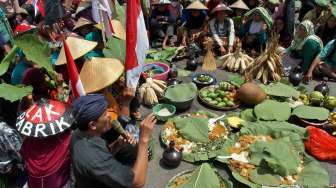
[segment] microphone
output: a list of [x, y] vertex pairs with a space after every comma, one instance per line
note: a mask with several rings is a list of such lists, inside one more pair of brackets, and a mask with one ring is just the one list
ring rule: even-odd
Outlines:
[[127, 139], [128, 139], [128, 137], [125, 130], [121, 124], [118, 120], [113, 120], [111, 124], [113, 129], [120, 135], [124, 138]]

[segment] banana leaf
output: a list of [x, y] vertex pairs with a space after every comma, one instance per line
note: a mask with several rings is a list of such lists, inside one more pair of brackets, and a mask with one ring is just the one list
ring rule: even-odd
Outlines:
[[208, 128], [208, 119], [202, 118], [187, 117], [183, 118], [179, 117], [177, 117], [173, 119], [175, 125], [181, 135], [182, 136], [187, 139], [191, 141], [198, 142], [209, 142], [208, 133], [209, 129]]
[[300, 118], [310, 120], [316, 120], [323, 121], [327, 120], [329, 116], [329, 112], [327, 109], [320, 107], [315, 107], [302, 105], [298, 107], [293, 110], [292, 115], [294, 115]]
[[292, 86], [279, 82], [268, 85], [260, 85], [262, 88], [266, 93], [266, 94], [277, 97], [285, 97], [287, 98], [292, 97], [296, 97], [300, 95], [300, 92], [298, 91]]
[[176, 56], [176, 52], [178, 48], [176, 47], [171, 47], [161, 50], [153, 50], [148, 51], [147, 56], [147, 61], [151, 60], [152, 61], [162, 61], [171, 62], [174, 57]]
[[118, 59], [123, 63], [125, 62], [126, 52], [126, 41], [115, 37], [109, 38], [106, 44], [106, 48], [103, 49], [104, 56], [108, 58], [114, 58]]
[[[271, 121], [258, 121], [256, 122], [242, 122], [243, 126], [240, 131], [241, 136], [242, 135], [270, 135], [271, 137], [278, 138], [286, 136], [294, 137], [296, 137], [292, 135], [297, 135], [301, 141], [302, 140], [305, 139], [308, 135], [308, 134], [305, 128], [299, 127], [293, 124], [287, 122]], [[303, 145], [301, 144], [303, 151]]]
[[0, 65], [0, 76], [1, 76], [6, 73], [10, 65], [10, 64], [15, 57], [16, 53], [16, 52], [18, 49], [18, 48], [15, 44], [14, 46], [11, 50], [4, 58], [1, 62]]
[[51, 58], [50, 54], [50, 50], [48, 46], [48, 42], [42, 41], [36, 36], [32, 34], [24, 34], [14, 39], [14, 43], [21, 49], [22, 49], [27, 59], [28, 60], [33, 62], [45, 68], [48, 72], [52, 72], [53, 70], [50, 58]]
[[242, 76], [238, 75], [229, 75], [229, 77], [228, 81], [232, 84], [238, 87], [239, 87], [246, 82], [245, 81], [245, 80]]
[[274, 120], [279, 121], [284, 121], [288, 120], [291, 114], [291, 109], [288, 102], [279, 102], [271, 100], [266, 100], [264, 101], [256, 106], [255, 105], [254, 112], [254, 113], [258, 120], [263, 120], [270, 121]]
[[[268, 170], [270, 174], [278, 174], [284, 177], [293, 174], [295, 174], [300, 163], [300, 158], [299, 153], [303, 151], [297, 152], [299, 151], [292, 149], [295, 148], [290, 138], [288, 137], [284, 137], [282, 138], [276, 139], [269, 142], [258, 141], [253, 144], [251, 144], [250, 149], [250, 163], [258, 166], [262, 166], [263, 168]], [[264, 185], [275, 186], [277, 185], [268, 185], [272, 182], [270, 179], [270, 183]]]
[[194, 98], [197, 94], [197, 89], [196, 85], [192, 83], [187, 83], [189, 84], [181, 84], [175, 85], [168, 87], [164, 94], [165, 98], [171, 101], [176, 102], [183, 102], [188, 101]]
[[250, 180], [254, 183], [259, 184], [257, 185], [272, 186], [277, 186], [281, 185], [281, 181], [280, 176], [273, 173], [268, 169], [260, 167], [260, 168], [255, 169], [251, 171]]
[[208, 163], [203, 163], [201, 166], [194, 171], [192, 176], [186, 183], [181, 185], [182, 186], [177, 186], [180, 188], [216, 188], [220, 187], [220, 181], [216, 173], [215, 172]]
[[321, 167], [320, 163], [313, 158], [313, 157], [306, 155], [305, 154], [304, 163], [304, 168], [302, 172], [299, 176], [297, 183], [303, 187], [322, 188], [329, 188], [330, 183], [330, 179], [328, 173], [325, 169]]
[[[274, 140], [267, 142], [262, 142], [258, 141], [250, 146], [250, 163], [254, 162], [256, 165], [255, 171], [252, 171], [249, 179], [246, 178], [240, 175], [237, 171], [233, 170], [232, 175], [238, 181], [252, 188], [261, 188], [262, 186], [289, 187], [284, 185], [278, 185], [278, 181], [277, 176], [286, 174], [291, 175], [296, 174], [297, 167], [299, 163], [300, 158], [298, 154], [302, 155], [304, 160], [303, 167], [304, 165], [303, 171], [298, 174], [298, 179], [296, 183], [301, 187], [316, 187], [327, 188], [329, 184], [329, 177], [327, 172], [320, 165], [316, 160], [305, 153], [303, 141], [306, 135], [306, 129], [284, 122], [244, 122], [248, 124], [241, 128], [239, 135], [270, 135]], [[239, 137], [236, 134], [232, 139], [237, 141]], [[225, 161], [217, 160], [221, 162], [227, 162]]]
[[10, 84], [3, 83], [1, 84], [0, 85], [0, 97], [11, 102], [13, 102], [19, 100], [28, 95], [32, 93], [33, 88], [30, 86], [23, 87], [10, 85]]
[[255, 117], [254, 110], [252, 109], [247, 109], [243, 110], [240, 114], [240, 116], [243, 120], [252, 122], [257, 121], [257, 118]]

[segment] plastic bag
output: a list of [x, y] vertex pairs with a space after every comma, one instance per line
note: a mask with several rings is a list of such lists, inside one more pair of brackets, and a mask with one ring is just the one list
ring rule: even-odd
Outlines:
[[307, 140], [304, 142], [306, 151], [310, 153], [311, 155], [320, 160], [336, 160], [336, 138], [330, 135], [325, 131], [315, 127], [313, 127], [309, 126], [308, 129], [309, 136]]

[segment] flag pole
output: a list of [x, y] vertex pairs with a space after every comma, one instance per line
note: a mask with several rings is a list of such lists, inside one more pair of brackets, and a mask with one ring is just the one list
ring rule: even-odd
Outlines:
[[100, 23], [102, 26], [102, 35], [104, 46], [105, 48], [106, 46], [106, 41], [105, 30], [105, 26], [103, 22], [104, 18], [103, 20], [103, 14], [101, 9], [100, 8], [98, 9], [100, 17], [100, 22], [102, 23]]

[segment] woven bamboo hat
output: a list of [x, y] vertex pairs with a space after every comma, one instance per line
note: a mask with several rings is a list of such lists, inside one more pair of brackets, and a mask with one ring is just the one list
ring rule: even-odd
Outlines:
[[249, 10], [249, 7], [245, 4], [243, 0], [239, 0], [237, 1], [228, 7], [233, 8], [246, 10]]
[[154, 0], [152, 3], [152, 5], [166, 5], [171, 4], [171, 1], [167, 0]]
[[79, 18], [74, 27], [73, 30], [74, 31], [84, 26], [91, 25], [93, 25], [94, 27], [95, 23], [85, 18], [81, 17], [82, 18]]
[[232, 13], [232, 9], [225, 5], [226, 4], [221, 3], [217, 5], [212, 11], [212, 13], [220, 12], [223, 11], [227, 13]]
[[92, 93], [103, 89], [111, 85], [116, 81], [117, 81], [124, 71], [124, 67], [122, 63], [118, 60], [113, 58], [98, 58], [94, 57], [90, 60], [87, 60], [84, 64], [81, 70], [80, 74], [80, 78], [83, 84], [84, 89], [86, 93]]
[[76, 10], [75, 15], [76, 15], [82, 11], [87, 9], [87, 8], [91, 7], [91, 0], [87, 0], [85, 1], [81, 1], [78, 6]]
[[186, 9], [189, 10], [208, 10], [208, 9], [204, 4], [199, 1], [196, 1], [192, 3], [188, 6], [187, 7]]
[[[120, 39], [125, 40], [126, 40], [126, 32], [122, 23], [118, 20], [113, 19], [111, 22], [114, 33], [114, 36]], [[101, 30], [102, 30], [103, 27], [102, 24], [96, 24], [95, 27]]]
[[26, 9], [19, 7], [17, 11], [16, 10], [16, 14], [22, 14], [29, 15]]
[[[66, 40], [67, 43], [72, 56], [74, 60], [79, 58], [95, 48], [97, 46], [97, 42], [90, 41], [73, 37], [68, 37]], [[64, 47], [62, 47], [58, 58], [55, 64], [56, 65], [63, 65], [67, 62], [64, 50]]]

